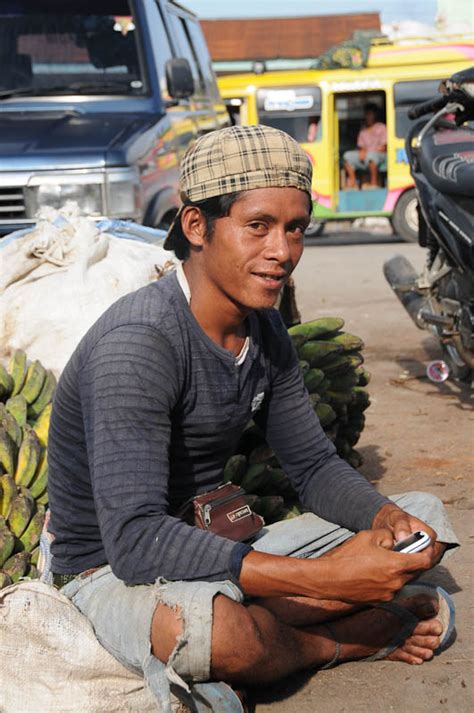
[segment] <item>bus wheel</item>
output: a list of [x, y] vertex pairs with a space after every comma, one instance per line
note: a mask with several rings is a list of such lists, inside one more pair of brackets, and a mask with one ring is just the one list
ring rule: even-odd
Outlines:
[[321, 236], [324, 232], [326, 221], [321, 221], [312, 219], [308, 227], [305, 232], [305, 236], [312, 238]]
[[391, 220], [392, 227], [395, 233], [401, 237], [407, 242], [418, 242], [418, 224], [417, 201], [416, 191], [413, 189], [409, 189], [401, 195], [395, 207]]

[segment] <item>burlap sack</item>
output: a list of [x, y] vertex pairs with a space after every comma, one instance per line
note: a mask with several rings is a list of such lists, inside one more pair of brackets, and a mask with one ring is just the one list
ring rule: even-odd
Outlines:
[[0, 713], [157, 713], [159, 709], [156, 700], [141, 677], [127, 670], [100, 645], [89, 622], [66, 597], [54, 588], [38, 581], [25, 581], [0, 590]]

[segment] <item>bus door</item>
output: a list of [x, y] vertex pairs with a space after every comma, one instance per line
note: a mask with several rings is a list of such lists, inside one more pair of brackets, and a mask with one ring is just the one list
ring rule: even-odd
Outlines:
[[336, 176], [335, 185], [337, 200], [337, 213], [349, 217], [383, 213], [387, 195], [387, 145], [386, 96], [385, 91], [340, 92], [334, 95], [335, 144], [337, 148], [337, 154], [334, 158]]

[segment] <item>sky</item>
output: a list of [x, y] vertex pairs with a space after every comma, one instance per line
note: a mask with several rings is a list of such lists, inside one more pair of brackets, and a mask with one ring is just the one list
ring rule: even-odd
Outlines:
[[437, 0], [332, 0], [325, 2], [314, 0], [238, 0], [238, 2], [222, 2], [222, 0], [183, 0], [183, 4], [197, 14], [201, 18], [236, 17], [254, 17], [312, 15], [367, 12], [379, 11], [382, 23], [390, 23], [402, 20], [414, 20], [429, 25], [433, 25], [437, 9]]

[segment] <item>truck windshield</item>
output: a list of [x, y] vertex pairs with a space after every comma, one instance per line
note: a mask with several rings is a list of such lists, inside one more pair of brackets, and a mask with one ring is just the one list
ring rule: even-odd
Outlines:
[[0, 96], [80, 93], [97, 94], [145, 94], [145, 79], [140, 65], [137, 32], [128, 0], [74, 0], [65, 2], [56, 0], [19, 0], [12, 2], [0, 1]]

